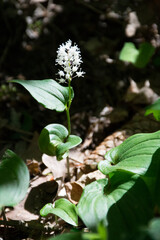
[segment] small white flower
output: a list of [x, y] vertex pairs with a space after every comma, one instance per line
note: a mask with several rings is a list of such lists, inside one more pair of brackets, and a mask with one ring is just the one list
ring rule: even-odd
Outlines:
[[64, 44], [60, 45], [60, 46], [57, 51], [57, 56], [56, 63], [60, 65], [61, 66], [63, 70], [59, 70], [58, 74], [59, 74], [60, 77], [64, 77], [65, 79], [65, 80], [60, 79], [59, 81], [61, 82], [66, 80], [70, 81], [74, 78], [72, 77], [83, 77], [85, 73], [86, 72], [84, 72], [80, 70], [78, 71], [82, 62], [80, 51], [80, 50], [76, 44], [75, 43], [72, 47], [72, 42], [73, 41], [69, 40]]
[[71, 47], [72, 43], [71, 39], [70, 41], [69, 39], [66, 43], [65, 47], [66, 45], [66, 48], [70, 49], [69, 48]]
[[64, 68], [64, 70], [66, 73], [70, 73], [71, 72], [71, 68], [72, 67], [68, 66]]
[[58, 73], [60, 77], [66, 76], [65, 75], [65, 74], [61, 69]]
[[72, 71], [75, 72], [79, 69], [78, 68], [77, 66], [73, 66]]
[[70, 74], [68, 73], [65, 75], [66, 79], [70, 79]]
[[84, 77], [85, 72], [81, 71], [77, 72], [76, 71], [77, 77]]
[[58, 79], [60, 83], [65, 83], [65, 79], [61, 78], [62, 79]]

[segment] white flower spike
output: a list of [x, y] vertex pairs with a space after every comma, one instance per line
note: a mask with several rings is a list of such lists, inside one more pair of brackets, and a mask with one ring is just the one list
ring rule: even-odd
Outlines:
[[73, 41], [69, 40], [64, 44], [60, 45], [60, 46], [57, 51], [57, 56], [56, 63], [60, 65], [61, 66], [63, 70], [59, 70], [58, 74], [59, 74], [61, 83], [66, 81], [70, 81], [75, 77], [83, 77], [85, 73], [86, 72], [84, 72], [80, 70], [79, 69], [82, 62], [81, 53], [80, 55], [80, 50], [76, 44], [75, 43], [72, 47], [72, 42]]

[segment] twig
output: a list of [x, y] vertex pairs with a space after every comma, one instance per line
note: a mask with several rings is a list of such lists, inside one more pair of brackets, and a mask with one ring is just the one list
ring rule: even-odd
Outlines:
[[67, 161], [67, 170], [68, 176], [67, 177], [68, 179], [66, 180], [70, 181], [70, 166], [69, 161], [69, 157], [68, 155], [66, 159]]
[[80, 162], [80, 161], [73, 158], [69, 157], [71, 161], [73, 161], [79, 163], [80, 165], [84, 165], [84, 163]]
[[7, 234], [7, 221], [5, 213], [5, 208], [2, 208], [2, 215], [4, 223], [4, 239], [8, 239], [6, 238]]

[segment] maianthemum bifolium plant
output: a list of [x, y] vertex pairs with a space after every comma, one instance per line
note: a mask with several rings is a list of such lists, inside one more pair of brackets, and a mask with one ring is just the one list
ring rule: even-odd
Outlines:
[[[160, 142], [160, 131], [154, 133], [136, 134], [125, 140], [122, 144], [106, 153], [105, 160], [99, 163], [98, 168], [104, 175], [104, 178], [93, 182], [85, 187], [77, 207], [66, 199], [57, 199], [54, 204], [48, 203], [41, 209], [40, 214], [44, 217], [51, 213], [61, 218], [76, 228], [78, 225], [78, 216], [82, 220], [85, 226], [92, 232], [88, 233], [80, 232], [72, 232], [54, 237], [50, 239], [61, 240], [134, 240], [160, 240]], [[56, 64], [60, 66], [58, 73], [60, 83], [67, 83], [67, 87], [62, 86], [55, 81], [50, 79], [25, 81], [15, 80], [13, 82], [19, 83], [25, 87], [31, 94], [34, 98], [46, 108], [61, 112], [65, 111], [67, 118], [67, 128], [57, 123], [46, 126], [42, 131], [39, 138], [39, 145], [42, 152], [56, 157], [60, 160], [66, 157], [69, 174], [69, 150], [81, 143], [80, 137], [71, 134], [70, 109], [74, 94], [71, 84], [74, 77], [83, 77], [84, 73], [80, 68], [82, 61], [79, 48], [69, 40], [60, 46], [57, 52]]]
[[[73, 88], [71, 86], [72, 80], [77, 77], [83, 77], [85, 73], [81, 70], [80, 66], [82, 61], [80, 50], [76, 44], [71, 45], [73, 41], [69, 40], [64, 44], [60, 45], [57, 52], [57, 56], [56, 63], [59, 67], [58, 74], [59, 78], [58, 79], [59, 83], [52, 79], [42, 80], [29, 80], [31, 81], [23, 80], [14, 80], [12, 81], [18, 83], [26, 88], [35, 99], [47, 109], [56, 110], [57, 112], [61, 112], [65, 111], [67, 118], [67, 128], [59, 123], [50, 124], [43, 129], [40, 135], [39, 140], [39, 146], [42, 152], [52, 156], [56, 156], [57, 160], [67, 159], [68, 178], [70, 178], [69, 165], [69, 149], [74, 147], [81, 143], [81, 139], [79, 136], [71, 135], [70, 107], [74, 96]], [[67, 88], [59, 84], [60, 83], [67, 84]]]

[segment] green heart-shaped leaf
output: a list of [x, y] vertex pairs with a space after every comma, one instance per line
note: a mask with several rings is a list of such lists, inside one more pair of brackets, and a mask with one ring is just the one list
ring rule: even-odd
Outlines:
[[7, 150], [4, 155], [0, 163], [0, 209], [4, 207], [5, 206], [14, 206], [20, 202], [25, 196], [26, 195], [29, 184], [29, 174], [28, 169], [24, 162], [13, 152], [11, 150]]
[[155, 49], [151, 44], [146, 42], [141, 44], [139, 49], [136, 48], [134, 44], [135, 43], [130, 42], [126, 42], [128, 43], [125, 43], [120, 53], [119, 59], [123, 61], [130, 62], [136, 66], [136, 67], [140, 68], [144, 68], [150, 60], [155, 51]]
[[157, 121], [160, 121], [160, 99], [157, 100], [157, 101], [147, 107], [146, 106], [146, 110], [145, 114], [146, 116], [150, 114], [154, 114], [153, 115]]
[[155, 47], [150, 44], [151, 43], [145, 42], [140, 45], [138, 58], [136, 60], [135, 66], [139, 68], [144, 68], [149, 62], [151, 58], [155, 52]]
[[136, 134], [132, 136], [125, 140], [122, 144], [115, 148], [110, 150], [104, 157], [108, 160], [102, 161], [100, 162], [98, 166], [99, 170], [104, 174], [107, 175], [112, 172], [124, 170], [127, 171], [141, 175], [144, 175], [148, 169], [150, 165], [152, 160], [152, 156], [156, 150], [160, 147], [160, 131], [156, 131], [158, 132], [152, 133]]
[[139, 54], [138, 48], [137, 50], [135, 46], [132, 42], [128, 42], [126, 43], [125, 43], [120, 53], [119, 59], [123, 61], [130, 62], [134, 64], [136, 61]]
[[69, 135], [68, 137], [68, 131], [63, 125], [57, 124], [51, 124], [49, 125], [48, 125], [41, 131], [39, 139], [39, 146], [42, 152], [48, 154], [46, 155], [56, 156], [59, 161], [68, 155], [68, 150], [76, 146], [82, 142], [80, 141], [82, 141], [80, 137], [73, 135]]
[[113, 173], [108, 183], [108, 179], [101, 179], [90, 184], [86, 186], [77, 207], [78, 214], [88, 228], [95, 230], [99, 222], [103, 222], [108, 228], [108, 232], [109, 240], [114, 239], [119, 240], [124, 239], [128, 239], [127, 236], [131, 236], [133, 234], [137, 227], [147, 223], [152, 216], [153, 206], [149, 191], [143, 180], [139, 177], [128, 172], [123, 171]]
[[74, 226], [77, 226], [78, 224], [78, 216], [76, 212], [76, 206], [66, 199], [63, 199], [63, 198], [56, 201], [55, 202], [55, 207], [50, 203], [45, 205], [40, 211], [40, 215], [44, 217], [51, 213], [61, 218], [68, 223]]
[[[68, 87], [64, 87], [55, 81], [51, 79], [46, 79], [48, 80], [12, 80], [12, 82], [18, 83], [25, 87], [36, 100], [46, 108], [48, 109], [55, 110], [59, 112], [60, 112], [64, 111], [68, 102], [69, 98], [69, 92]], [[72, 94], [71, 98], [73, 99], [74, 95], [72, 87], [71, 90], [71, 94]]]

